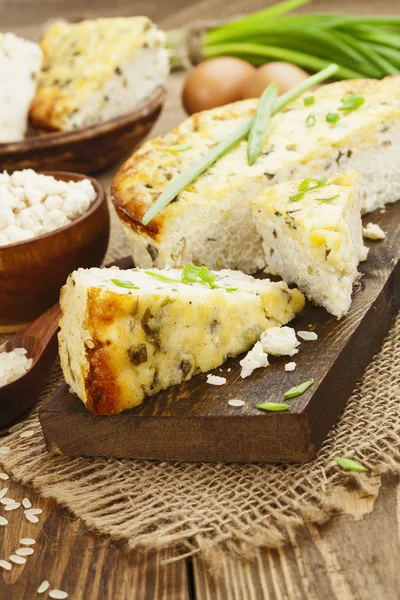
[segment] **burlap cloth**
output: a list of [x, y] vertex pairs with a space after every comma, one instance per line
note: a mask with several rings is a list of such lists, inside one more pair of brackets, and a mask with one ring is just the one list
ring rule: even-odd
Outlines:
[[[11, 451], [0, 457], [5, 469], [24, 483], [30, 483], [45, 497], [50, 497], [67, 507], [90, 527], [116, 538], [125, 539], [132, 548], [159, 548], [177, 544], [177, 557], [198, 553], [213, 563], [226, 551], [247, 558], [258, 546], [277, 546], [283, 543], [290, 527], [303, 525], [306, 521], [321, 522], [336, 510], [340, 510], [340, 494], [335, 494], [346, 482], [357, 485], [368, 493], [376, 493], [374, 473], [400, 473], [400, 386], [400, 318], [398, 318], [386, 340], [355, 390], [338, 424], [331, 433], [314, 461], [295, 466], [277, 466], [265, 464], [197, 464], [108, 459], [70, 458], [46, 453], [36, 411], [26, 419], [23, 429], [34, 429], [36, 433], [32, 438], [20, 439], [20, 431], [4, 436], [0, 444], [10, 446]], [[332, 462], [332, 456], [354, 457], [372, 470], [367, 474], [343, 473]], [[107, 261], [127, 253], [118, 224], [113, 217], [112, 239]], [[62, 381], [57, 365], [41, 399], [46, 397]]]

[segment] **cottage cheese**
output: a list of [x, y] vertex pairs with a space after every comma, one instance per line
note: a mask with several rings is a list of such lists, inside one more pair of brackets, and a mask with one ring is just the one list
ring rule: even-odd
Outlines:
[[286, 372], [291, 372], [295, 370], [297, 365], [296, 362], [290, 362], [284, 365], [286, 366], [284, 367]]
[[20, 38], [11, 33], [0, 34], [0, 143], [19, 141], [23, 139], [27, 129], [29, 108], [36, 91], [38, 79], [42, 64], [43, 54], [39, 45], [30, 41]]
[[294, 329], [287, 327], [273, 327], [261, 334], [261, 338], [260, 339], [264, 352], [276, 356], [283, 356], [285, 355], [292, 356], [298, 353], [297, 346], [301, 345], [297, 339]]
[[264, 351], [262, 345], [259, 340], [240, 362], [240, 366], [242, 367], [241, 373], [241, 377], [245, 378], [251, 375], [255, 369], [266, 367], [269, 365], [268, 356]]
[[385, 239], [386, 235], [385, 233], [378, 224], [375, 224], [371, 222], [367, 224], [367, 226], [363, 228], [363, 237], [368, 239], [375, 240], [380, 240]]
[[91, 182], [87, 179], [76, 182], [57, 181], [54, 177], [37, 174], [32, 170], [15, 171], [11, 176], [6, 172], [0, 173], [0, 246], [19, 242], [48, 233], [69, 224], [86, 212], [96, 198], [96, 192]]
[[26, 348], [16, 348], [10, 352], [0, 352], [0, 387], [5, 385], [14, 381], [26, 373], [32, 365], [33, 359], [26, 356], [27, 352]]

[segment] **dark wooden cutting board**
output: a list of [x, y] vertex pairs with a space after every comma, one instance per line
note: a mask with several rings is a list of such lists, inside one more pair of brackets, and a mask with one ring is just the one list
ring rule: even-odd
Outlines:
[[[380, 224], [387, 233], [385, 241], [370, 242], [369, 260], [361, 265], [363, 276], [356, 287], [352, 306], [348, 315], [339, 321], [322, 309], [309, 305], [291, 324], [297, 330], [314, 330], [319, 336], [317, 341], [302, 343], [296, 357], [272, 358], [269, 368], [256, 370], [250, 378], [241, 379], [239, 361], [242, 357], [230, 360], [213, 373], [227, 377], [227, 384], [217, 387], [206, 383], [206, 375], [198, 375], [188, 382], [172, 387], [145, 401], [142, 405], [116, 416], [102, 417], [92, 415], [64, 383], [40, 410], [40, 420], [48, 450], [61, 454], [167, 460], [245, 462], [301, 462], [313, 457], [341, 412], [361, 375], [379, 347], [400, 307], [400, 203], [386, 207], [388, 211], [365, 216], [364, 223], [372, 221]], [[305, 394], [289, 401], [291, 407], [289, 412], [267, 413], [256, 410], [256, 404], [266, 401], [283, 402], [283, 393], [293, 386], [312, 378], [316, 381]], [[294, 359], [298, 365], [294, 372], [284, 372], [284, 363]], [[234, 397], [245, 401], [243, 408], [233, 408], [227, 402]]]

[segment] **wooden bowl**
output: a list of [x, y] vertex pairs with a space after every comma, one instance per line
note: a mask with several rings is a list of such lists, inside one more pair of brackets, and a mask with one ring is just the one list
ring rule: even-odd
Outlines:
[[37, 171], [49, 171], [53, 170], [74, 171], [85, 173], [93, 173], [101, 171], [117, 162], [136, 148], [147, 135], [155, 123], [160, 113], [166, 97], [166, 90], [160, 86], [134, 110], [127, 114], [93, 126], [68, 132], [46, 133], [29, 137], [22, 141], [0, 144], [0, 169], [10, 171], [31, 168]]
[[[35, 319], [57, 301], [60, 289], [70, 272], [79, 267], [99, 266], [103, 261], [108, 245], [110, 225], [109, 211], [105, 193], [101, 185], [94, 179], [89, 177], [97, 193], [97, 198], [87, 212], [70, 224], [54, 231], [22, 242], [0, 246], [0, 333], [17, 331]], [[47, 175], [53, 175], [56, 179], [66, 181], [77, 181], [85, 178], [85, 176], [66, 172], [48, 172]]]

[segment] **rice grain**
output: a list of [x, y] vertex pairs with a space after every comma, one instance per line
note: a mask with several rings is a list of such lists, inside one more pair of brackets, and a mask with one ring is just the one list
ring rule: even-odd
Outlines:
[[25, 558], [14, 554], [15, 555], [11, 555], [9, 558], [10, 561], [16, 564], [24, 564], [26, 563], [26, 559]]
[[50, 586], [50, 584], [48, 580], [44, 580], [40, 585], [37, 590], [37, 594], [41, 594], [47, 591]]
[[8, 488], [2, 488], [0, 491], [0, 499], [2, 499], [4, 497], [8, 490]]
[[29, 499], [28, 498], [24, 498], [22, 501], [22, 506], [23, 504], [24, 508], [28, 509], [32, 507], [32, 505]]
[[0, 526], [4, 526], [8, 524], [8, 520], [4, 517], [0, 516]]
[[11, 570], [12, 566], [13, 565], [9, 562], [5, 560], [0, 559], [0, 567], [6, 570]]
[[35, 431], [33, 430], [26, 430], [28, 431], [21, 432], [19, 435], [20, 438], [27, 438], [32, 437], [35, 433]]
[[14, 503], [10, 503], [5, 506], [5, 510], [8, 511], [14, 510], [18, 509], [21, 505], [21, 503], [19, 502], [12, 502]]
[[36, 515], [25, 514], [27, 520], [31, 522], [32, 523], [38, 523], [39, 521], [38, 517], [34, 516]]
[[23, 538], [20, 540], [20, 544], [28, 546], [36, 544], [36, 540], [35, 540], [31, 538]]
[[49, 593], [49, 597], [56, 600], [64, 600], [68, 597], [68, 593], [64, 591], [56, 589], [52, 589]]
[[0, 479], [3, 480], [8, 480], [9, 478], [9, 476], [5, 473], [0, 473]]
[[0, 454], [5, 454], [9, 452], [10, 451], [10, 447], [2, 446], [0, 448]]
[[34, 549], [32, 548], [27, 547], [23, 548], [18, 548], [15, 552], [16, 555], [21, 556], [29, 556], [33, 554], [34, 553]]
[[36, 515], [42, 514], [42, 509], [38, 508], [30, 508], [26, 510], [25, 509], [25, 514]]

